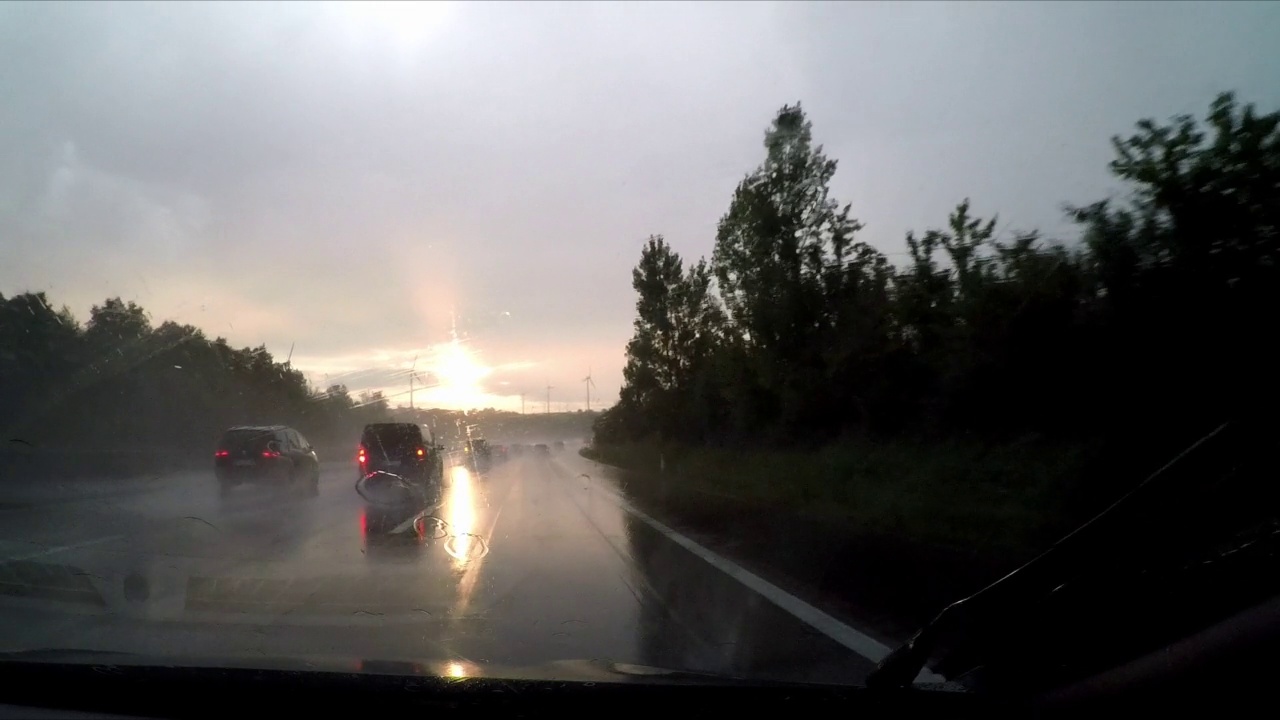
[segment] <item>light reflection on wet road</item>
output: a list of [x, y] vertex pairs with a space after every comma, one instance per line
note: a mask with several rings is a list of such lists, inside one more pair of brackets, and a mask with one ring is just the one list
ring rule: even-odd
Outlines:
[[557, 661], [597, 659], [756, 678], [860, 684], [871, 663], [802, 623], [623, 510], [605, 480], [581, 476], [576, 457], [516, 459], [482, 475], [451, 467], [442, 505], [424, 516], [419, 508], [372, 508], [354, 492], [355, 469], [344, 465], [325, 466], [319, 497], [243, 486], [219, 500], [212, 478], [195, 472], [154, 480], [26, 486], [7, 480], [0, 488], [0, 652], [47, 648], [123, 651], [162, 656], [307, 657], [360, 661], [427, 661], [461, 669], [479, 665], [538, 666]]

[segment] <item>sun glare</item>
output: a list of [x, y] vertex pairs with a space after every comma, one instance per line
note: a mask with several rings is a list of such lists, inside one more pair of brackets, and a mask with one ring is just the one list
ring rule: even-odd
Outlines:
[[433, 364], [435, 372], [439, 377], [443, 385], [466, 389], [478, 389], [478, 382], [489, 373], [489, 369], [480, 364], [476, 359], [474, 352], [469, 350], [458, 341], [452, 341], [440, 348]]
[[480, 382], [492, 373], [492, 369], [482, 364], [474, 351], [468, 348], [460, 341], [454, 340], [436, 347], [430, 360], [428, 367], [435, 381], [425, 394], [437, 406], [463, 408], [483, 407], [489, 397]]
[[348, 18], [365, 28], [390, 35], [407, 47], [417, 46], [438, 30], [452, 13], [455, 3], [442, 0], [427, 2], [418, 2], [387, 0], [357, 0], [353, 2], [341, 2], [340, 6]]

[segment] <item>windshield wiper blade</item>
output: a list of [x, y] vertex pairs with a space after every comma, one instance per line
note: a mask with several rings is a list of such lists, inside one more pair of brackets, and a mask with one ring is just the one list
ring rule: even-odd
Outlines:
[[1008, 625], [1007, 616], [1026, 609], [1032, 601], [1045, 597], [1094, 566], [1099, 557], [1110, 561], [1135, 554], [1157, 540], [1151, 524], [1170, 520], [1167, 504], [1188, 501], [1182, 492], [1222, 474], [1225, 459], [1229, 460], [1248, 448], [1239, 423], [1224, 423], [1189, 447], [1110, 506], [1057, 541], [1046, 551], [974, 594], [950, 604], [906, 642], [880, 661], [866, 679], [867, 687], [894, 688], [908, 687], [947, 639], [964, 650], [981, 628]]

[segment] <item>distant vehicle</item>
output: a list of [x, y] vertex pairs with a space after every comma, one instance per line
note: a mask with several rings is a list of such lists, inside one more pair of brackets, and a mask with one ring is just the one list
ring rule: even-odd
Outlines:
[[225, 431], [218, 442], [214, 457], [215, 473], [222, 495], [226, 496], [235, 485], [248, 483], [304, 486], [310, 495], [319, 495], [319, 461], [313, 447], [297, 430], [281, 425], [266, 426], [236, 426]]
[[561, 441], [556, 441], [554, 444], [554, 449], [556, 452], [560, 452], [564, 451], [566, 447], [565, 442]]
[[522, 456], [526, 451], [528, 446], [524, 444], [518, 443], [510, 446], [510, 455], [514, 457]]
[[510, 453], [509, 446], [504, 444], [491, 446], [492, 460], [499, 463], [507, 461], [509, 459]]
[[424, 436], [422, 427], [413, 423], [377, 423], [365, 425], [358, 450], [359, 478], [380, 471], [398, 475], [408, 480], [423, 482], [439, 482], [443, 476], [443, 453], [428, 431], [428, 436]]
[[484, 438], [473, 438], [465, 442], [464, 451], [468, 460], [468, 464], [477, 472], [487, 472], [491, 465], [493, 457], [492, 448]]
[[548, 445], [544, 443], [540, 443], [535, 445], [535, 452], [540, 455], [550, 455], [550, 449]]

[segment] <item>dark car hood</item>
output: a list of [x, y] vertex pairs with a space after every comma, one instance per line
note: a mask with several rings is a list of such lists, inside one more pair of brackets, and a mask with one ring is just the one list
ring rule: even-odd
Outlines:
[[883, 714], [887, 702], [906, 716], [992, 719], [1025, 715], [999, 711], [1002, 707], [971, 693], [914, 691], [889, 695], [862, 687], [745, 680], [597, 660], [567, 660], [532, 666], [471, 665], [459, 661], [417, 662], [315, 657], [265, 658], [180, 657], [68, 650], [34, 650], [0, 655], [0, 668], [7, 682], [0, 716], [28, 717], [32, 708], [52, 709], [59, 718], [74, 710], [131, 717], [228, 717], [256, 707], [288, 707], [303, 717], [315, 714], [405, 716], [476, 715], [600, 715], [626, 708], [646, 716], [706, 704], [733, 714], [753, 712], [817, 715], [863, 708]]
[[591, 659], [566, 660], [526, 666], [516, 665], [476, 664], [460, 660], [429, 660], [377, 659], [323, 656], [285, 657], [175, 656], [63, 649], [39, 649], [18, 652], [0, 653], [0, 662], [42, 663], [76, 665], [260, 670], [272, 671], [317, 673], [368, 674], [411, 677], [442, 678], [460, 681], [471, 679], [491, 679], [581, 683], [612, 683], [787, 686], [791, 683], [750, 680], [726, 676]]

